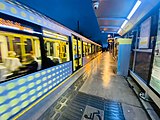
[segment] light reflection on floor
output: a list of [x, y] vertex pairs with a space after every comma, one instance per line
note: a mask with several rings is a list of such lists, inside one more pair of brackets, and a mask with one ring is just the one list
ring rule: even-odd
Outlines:
[[[91, 71], [91, 75], [88, 80], [84, 83], [80, 90], [80, 92], [105, 98], [105, 99], [121, 102], [123, 107], [126, 118], [131, 118], [134, 120], [139, 120], [143, 119], [148, 120], [147, 116], [142, 107], [139, 101], [133, 92], [128, 85], [126, 81], [122, 76], [118, 76], [115, 74], [116, 64], [112, 58], [109, 52], [105, 52], [93, 61], [90, 63]], [[132, 108], [132, 112], [128, 113], [126, 112], [130, 109], [128, 108]]]

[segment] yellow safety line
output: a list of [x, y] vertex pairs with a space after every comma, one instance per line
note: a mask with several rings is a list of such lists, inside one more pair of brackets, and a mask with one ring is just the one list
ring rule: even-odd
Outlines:
[[46, 97], [54, 91], [59, 87], [65, 83], [67, 81], [78, 72], [88, 64], [97, 57], [99, 56], [96, 56], [95, 58], [90, 61], [84, 66], [77, 71], [75, 72], [65, 80], [53, 89], [46, 94], [36, 101], [34, 103], [24, 110], [19, 114], [12, 119], [15, 120], [16, 120], [25, 113], [29, 110], [34, 106], [37, 104]]

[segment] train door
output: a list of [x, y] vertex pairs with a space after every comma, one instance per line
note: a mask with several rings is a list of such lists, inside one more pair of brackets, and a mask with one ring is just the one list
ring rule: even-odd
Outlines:
[[66, 53], [67, 61], [71, 60], [70, 59], [69, 48], [69, 42], [67, 42], [66, 45]]
[[86, 48], [87, 44], [86, 42], [83, 42], [83, 57], [85, 57], [87, 52], [87, 46]]
[[73, 52], [72, 50], [73, 54], [73, 70], [75, 71], [81, 67], [82, 65], [82, 41], [78, 38], [74, 36], [72, 36], [72, 46], [73, 50], [72, 48]]
[[69, 59], [69, 53], [68, 55], [69, 51], [69, 47], [68, 49], [69, 45], [68, 47], [68, 42], [64, 41], [61, 41], [60, 44], [60, 56], [62, 63], [65, 62], [67, 62]]
[[91, 44], [88, 44], [88, 48], [89, 54], [90, 55], [92, 50], [91, 49]]
[[79, 38], [78, 43], [78, 62], [79, 60], [78, 66], [81, 67], [82, 65], [82, 42]]
[[72, 45], [73, 59], [73, 71], [75, 71], [78, 65], [78, 64], [77, 57], [78, 59], [77, 50], [77, 40], [73, 35], [72, 37]]

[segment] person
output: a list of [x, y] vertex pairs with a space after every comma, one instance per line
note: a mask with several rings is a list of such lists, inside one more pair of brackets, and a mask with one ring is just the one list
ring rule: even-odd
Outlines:
[[16, 57], [16, 53], [13, 51], [8, 51], [8, 57], [12, 57], [15, 58]]
[[34, 55], [29, 54], [26, 56], [26, 60], [25, 65], [24, 63], [22, 68], [25, 69], [26, 72], [28, 73], [32, 73], [36, 71], [37, 71], [38, 65], [38, 64], [34, 57], [32, 56]]
[[13, 51], [8, 51], [8, 56], [9, 57], [5, 58], [5, 60], [4, 64], [9, 71], [13, 71], [17, 69], [19, 67], [23, 65], [20, 63], [20, 58], [19, 60], [16, 56], [16, 53]]
[[45, 52], [44, 60], [42, 68], [44, 69], [57, 65], [48, 57], [47, 56], [47, 52], [49, 52], [45, 49], [44, 53]]
[[11, 78], [16, 77], [20, 75], [23, 75], [32, 73], [37, 71], [38, 65], [37, 61], [35, 61], [33, 56], [30, 54], [29, 53], [26, 57], [25, 63], [21, 66], [15, 70], [11, 72], [13, 73], [13, 74], [9, 76], [7, 76], [7, 78]]
[[30, 53], [34, 59], [36, 62], [37, 60], [37, 59], [35, 55], [34, 51], [30, 51]]

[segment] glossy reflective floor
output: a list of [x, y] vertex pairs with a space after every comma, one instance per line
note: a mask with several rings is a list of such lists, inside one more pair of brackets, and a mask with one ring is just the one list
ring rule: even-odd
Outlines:
[[107, 53], [104, 53], [92, 62], [93, 69], [90, 71], [91, 75], [90, 76], [80, 89], [80, 93], [81, 92], [92, 95], [98, 96], [104, 98], [108, 100], [119, 102], [122, 104], [123, 112], [126, 120], [148, 120], [148, 118], [139, 101], [135, 95], [130, 87], [129, 87], [127, 82], [124, 77], [116, 75], [116, 64], [113, 60], [110, 54], [111, 53], [105, 52]]
[[74, 84], [70, 86], [67, 90], [48, 110], [39, 117], [39, 120], [149, 120], [139, 101], [135, 95], [132, 90], [128, 85], [127, 81], [121, 76], [117, 76], [116, 73], [116, 64], [113, 60], [110, 54], [111, 53], [105, 52], [107, 53], [103, 53], [93, 60], [87, 64], [85, 68], [85, 72], [78, 78]]

